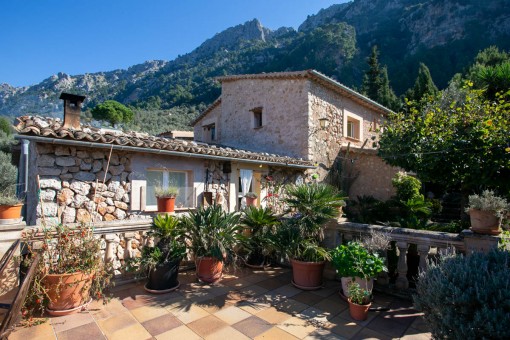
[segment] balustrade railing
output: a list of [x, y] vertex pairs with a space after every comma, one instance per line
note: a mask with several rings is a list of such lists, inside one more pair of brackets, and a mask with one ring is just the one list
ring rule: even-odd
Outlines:
[[[329, 248], [334, 248], [338, 245], [353, 240], [357, 240], [368, 237], [371, 237], [372, 233], [384, 233], [390, 241], [394, 242], [394, 246], [397, 250], [398, 258], [396, 266], [396, 278], [393, 286], [398, 290], [404, 290], [409, 288], [409, 279], [407, 275], [409, 271], [418, 272], [417, 268], [411, 268], [407, 260], [411, 248], [413, 253], [419, 257], [418, 266], [419, 270], [425, 270], [429, 263], [430, 256], [454, 251], [460, 253], [468, 254], [474, 251], [486, 251], [497, 246], [499, 238], [487, 235], [477, 235], [468, 230], [465, 230], [459, 234], [422, 230], [417, 230], [376, 225], [372, 225], [332, 220], [326, 227], [324, 245]], [[379, 280], [379, 284], [387, 285], [389, 282], [387, 274], [383, 274]]]

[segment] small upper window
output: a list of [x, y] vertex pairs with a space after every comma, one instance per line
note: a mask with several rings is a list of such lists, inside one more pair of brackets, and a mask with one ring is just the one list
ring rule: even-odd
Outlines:
[[258, 107], [251, 110], [253, 113], [253, 128], [259, 128], [263, 126], [263, 120], [262, 115], [263, 117], [262, 111], [263, 113], [262, 107]]
[[345, 111], [344, 116], [344, 136], [354, 139], [359, 140], [363, 140], [363, 133], [362, 129], [363, 125], [363, 119], [356, 115], [349, 112]]
[[204, 131], [205, 142], [211, 142], [216, 140], [216, 127], [214, 123], [212, 124], [210, 124], [203, 127]]

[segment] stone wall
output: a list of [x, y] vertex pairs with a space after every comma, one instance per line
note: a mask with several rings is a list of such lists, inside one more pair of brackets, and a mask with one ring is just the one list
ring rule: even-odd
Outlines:
[[[398, 169], [388, 165], [376, 155], [376, 150], [373, 143], [378, 137], [378, 130], [385, 119], [381, 114], [359, 104], [348, 98], [342, 96], [329, 89], [310, 81], [309, 103], [310, 107], [310, 130], [309, 159], [315, 162], [318, 166], [315, 172], [320, 180], [334, 181], [335, 176], [342, 176], [341, 184], [347, 195], [354, 198], [359, 195], [370, 195], [383, 200], [390, 198], [395, 192], [390, 181]], [[344, 136], [344, 115], [346, 111], [355, 114], [363, 119], [363, 140], [356, 140]], [[328, 125], [325, 129], [320, 129], [319, 118], [328, 118]], [[349, 142], [351, 151], [346, 159], [345, 149]], [[363, 149], [369, 153], [357, 152], [364, 144], [366, 139], [367, 141]], [[336, 178], [337, 184], [341, 183]], [[350, 186], [345, 184], [352, 182]]]
[[[308, 134], [308, 118], [307, 79], [241, 79], [234, 81], [226, 81], [222, 82], [221, 107], [221, 114], [218, 120], [217, 129], [220, 138], [218, 143], [239, 148], [244, 148], [249, 150], [289, 156], [297, 158], [306, 158], [307, 154]], [[252, 108], [262, 107], [262, 127], [254, 128]]]
[[36, 171], [40, 179], [40, 200], [37, 205], [36, 216], [39, 225], [43, 215], [46, 223], [82, 223], [102, 221], [121, 220], [132, 217], [129, 212], [130, 194], [131, 157], [128, 153], [113, 151], [108, 165], [109, 150], [91, 149], [45, 144], [37, 144]]
[[386, 164], [381, 158], [377, 156], [375, 152], [368, 153], [352, 152], [349, 157], [354, 161], [349, 163], [352, 165], [354, 171], [357, 175], [352, 184], [348, 194], [351, 199], [356, 199], [357, 196], [368, 195], [375, 197], [377, 199], [385, 201], [394, 196], [396, 192], [391, 182], [396, 173], [401, 169]]

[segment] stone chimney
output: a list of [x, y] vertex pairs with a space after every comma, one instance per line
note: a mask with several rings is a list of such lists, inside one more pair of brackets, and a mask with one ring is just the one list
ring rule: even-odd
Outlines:
[[77, 130], [81, 130], [80, 123], [80, 115], [83, 101], [87, 97], [83, 96], [65, 93], [61, 93], [59, 99], [64, 100], [64, 128], [71, 128]]

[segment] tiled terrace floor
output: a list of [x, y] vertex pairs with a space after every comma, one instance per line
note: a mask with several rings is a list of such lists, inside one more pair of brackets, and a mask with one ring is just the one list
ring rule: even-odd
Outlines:
[[223, 340], [250, 339], [430, 339], [430, 335], [419, 313], [413, 310], [410, 302], [376, 293], [373, 307], [389, 307], [387, 311], [371, 311], [368, 320], [363, 322], [354, 321], [350, 318], [347, 303], [342, 300], [338, 293], [340, 282], [326, 281], [323, 289], [310, 292], [299, 290], [290, 284], [291, 272], [287, 269], [274, 268], [266, 271], [258, 271], [243, 269], [232, 270], [216, 285], [204, 285], [197, 283], [193, 272], [180, 273], [181, 286], [176, 292], [160, 295], [152, 295], [145, 292], [141, 283], [115, 287], [113, 300], [107, 305], [91, 304], [88, 310], [77, 314], [49, 319], [45, 323], [28, 328], [21, 328], [10, 335], [9, 340], [48, 339], [178, 339], [219, 339]]

